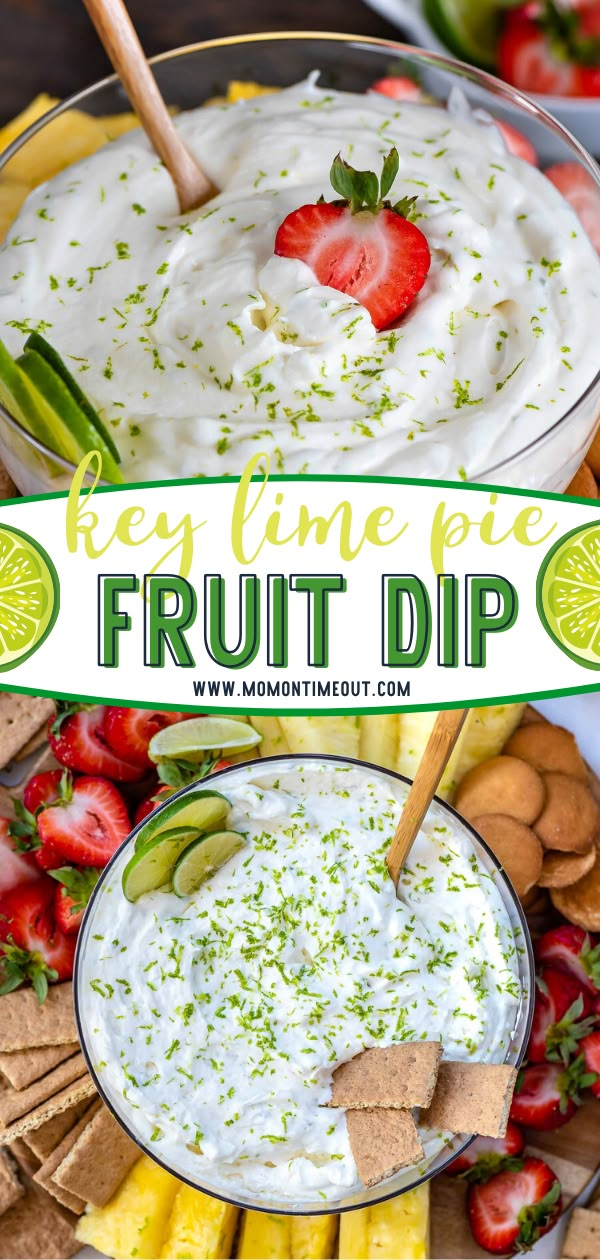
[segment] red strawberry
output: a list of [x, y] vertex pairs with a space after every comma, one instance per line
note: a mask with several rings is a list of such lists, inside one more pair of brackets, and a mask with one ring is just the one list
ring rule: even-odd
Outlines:
[[446, 1170], [450, 1176], [459, 1176], [470, 1183], [484, 1182], [500, 1171], [520, 1167], [519, 1157], [523, 1152], [525, 1145], [525, 1138], [520, 1128], [509, 1120], [504, 1138], [477, 1137], [463, 1153], [458, 1156]]
[[69, 866], [50, 871], [53, 878], [59, 882], [55, 892], [54, 911], [56, 924], [64, 932], [69, 934], [78, 932], [84, 913], [92, 892], [99, 878], [101, 871], [95, 868], [86, 868], [82, 870]]
[[581, 1102], [580, 1091], [593, 1083], [585, 1069], [584, 1057], [582, 1053], [567, 1069], [556, 1063], [547, 1063], [527, 1066], [519, 1072], [510, 1110], [511, 1119], [517, 1123], [541, 1131], [553, 1130], [562, 1126], [574, 1115]]
[[342, 198], [340, 202], [305, 205], [289, 214], [278, 229], [275, 242], [275, 254], [302, 260], [310, 267], [319, 283], [347, 294], [367, 308], [376, 329], [386, 328], [398, 320], [415, 298], [425, 282], [431, 263], [431, 257], [426, 237], [409, 218], [417, 198], [405, 197], [393, 205], [385, 199], [393, 184], [399, 168], [398, 152], [393, 148], [384, 161], [381, 181], [373, 173], [356, 171], [338, 155], [333, 162], [330, 176], [332, 185]]
[[495, 124], [502, 136], [509, 153], [535, 166], [538, 166], [538, 155], [531, 141], [519, 130], [509, 123], [495, 118]]
[[19, 885], [31, 882], [39, 877], [39, 869], [33, 854], [19, 848], [19, 838], [11, 834], [11, 823], [8, 819], [0, 817], [0, 895]]
[[23, 794], [23, 803], [26, 809], [33, 815], [37, 814], [38, 809], [51, 803], [57, 799], [60, 793], [60, 785], [63, 771], [59, 769], [45, 772], [35, 775], [26, 784]]
[[141, 822], [163, 802], [165, 798], [172, 794], [173, 789], [166, 786], [161, 787], [155, 787], [152, 793], [142, 799], [139, 803], [135, 812], [134, 819], [134, 826]]
[[110, 706], [105, 710], [103, 729], [105, 738], [112, 750], [125, 760], [144, 769], [152, 767], [153, 763], [148, 754], [148, 746], [153, 735], [168, 726], [180, 722], [193, 715], [180, 712], [171, 712], [148, 709], [122, 708]]
[[527, 1051], [528, 1060], [535, 1063], [561, 1059], [566, 1064], [577, 1050], [579, 1040], [592, 1030], [595, 1020], [587, 1018], [593, 1006], [589, 994], [573, 976], [551, 968], [544, 968], [537, 980], [532, 1028]]
[[556, 164], [546, 169], [544, 173], [555, 186], [572, 207], [595, 248], [600, 254], [600, 186], [578, 162], [566, 162]]
[[0, 973], [2, 977], [0, 993], [10, 992], [26, 980], [30, 980], [40, 1001], [44, 1000], [49, 982], [71, 979], [73, 972], [75, 940], [66, 936], [55, 927], [52, 913], [55, 891], [54, 882], [45, 875], [36, 880], [16, 888], [0, 897]]
[[369, 90], [386, 96], [392, 99], [408, 101], [421, 101], [423, 94], [419, 84], [409, 77], [400, 75], [382, 78], [372, 83]]
[[506, 14], [497, 50], [498, 67], [501, 76], [517, 87], [529, 93], [580, 97], [600, 95], [600, 44], [596, 17], [592, 15], [593, 10], [579, 10], [544, 0], [543, 4], [527, 4]]
[[582, 928], [565, 923], [543, 934], [535, 943], [535, 955], [538, 963], [573, 976], [582, 987], [593, 992], [600, 991], [600, 943], [597, 937], [593, 937]]
[[84, 774], [104, 776], [118, 781], [133, 782], [142, 777], [143, 772], [140, 767], [117, 756], [107, 744], [103, 727], [106, 708], [99, 706], [90, 709], [80, 708], [73, 711], [73, 706], [67, 706], [49, 726], [49, 742], [55, 756], [60, 763], [70, 769], [79, 771]]
[[543, 1235], [551, 1229], [561, 1210], [561, 1186], [555, 1174], [544, 1161], [531, 1157], [522, 1159], [520, 1169], [500, 1172], [483, 1185], [470, 1185], [467, 1200], [467, 1208], [471, 1230], [478, 1245], [494, 1254], [503, 1255], [529, 1249]]
[[49, 845], [49, 852], [60, 857], [53, 865], [58, 868], [65, 860], [84, 866], [103, 867], [131, 830], [126, 806], [117, 786], [101, 778], [81, 777], [73, 783], [66, 797], [42, 810], [38, 816], [38, 827], [42, 845], [42, 855]]
[[587, 1071], [591, 1074], [596, 1074], [596, 1079], [589, 1084], [592, 1093], [600, 1099], [600, 1030], [596, 1030], [583, 1039], [580, 1043]]

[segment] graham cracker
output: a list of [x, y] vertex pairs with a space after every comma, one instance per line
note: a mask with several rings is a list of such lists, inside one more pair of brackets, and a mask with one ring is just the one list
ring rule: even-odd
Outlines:
[[0, 1131], [27, 1114], [84, 1075], [86, 1070], [85, 1061], [80, 1051], [23, 1090], [10, 1089], [0, 1094]]
[[53, 1180], [57, 1185], [96, 1207], [103, 1207], [112, 1197], [127, 1174], [140, 1157], [141, 1152], [137, 1146], [128, 1136], [106, 1107], [102, 1106], [73, 1145], [53, 1174]]
[[410, 1108], [414, 1106], [427, 1107], [432, 1100], [442, 1053], [441, 1042], [407, 1042], [383, 1048], [376, 1047], [364, 1051], [339, 1067], [333, 1073], [331, 1098], [327, 1106], [350, 1109], [365, 1108]]
[[596, 1260], [600, 1255], [600, 1211], [576, 1207], [570, 1217], [562, 1249], [561, 1256], [570, 1260]]
[[72, 982], [50, 985], [46, 999], [40, 1004], [32, 988], [24, 988], [0, 997], [0, 1052], [12, 1052], [27, 1049], [77, 1042], [77, 1033], [73, 1008]]
[[57, 1094], [43, 1102], [27, 1114], [19, 1118], [6, 1128], [0, 1131], [0, 1146], [8, 1145], [17, 1137], [22, 1136], [31, 1130], [37, 1128], [47, 1120], [65, 1111], [74, 1104], [89, 1098], [95, 1093], [95, 1087], [90, 1077], [86, 1074], [62, 1090]]
[[47, 722], [45, 721], [40, 727], [26, 742], [15, 756], [15, 760], [19, 762], [24, 760], [34, 752], [41, 748], [46, 744], [47, 738]]
[[33, 1179], [51, 1194], [65, 1207], [72, 1211], [77, 1215], [81, 1215], [86, 1208], [86, 1200], [77, 1196], [55, 1184], [52, 1179], [54, 1173], [63, 1160], [68, 1154], [74, 1144], [88, 1126], [93, 1114], [101, 1105], [99, 1100], [90, 1106], [75, 1126], [65, 1136], [57, 1147], [50, 1154], [36, 1173]]
[[25, 743], [34, 736], [42, 724], [54, 714], [55, 706], [51, 699], [6, 692], [0, 695], [0, 768], [4, 768], [16, 755]]
[[16, 1090], [23, 1090], [36, 1081], [43, 1077], [53, 1069], [76, 1053], [78, 1049], [78, 1044], [74, 1042], [61, 1045], [36, 1048], [8, 1053], [0, 1052], [0, 1071], [9, 1082], [11, 1087]]
[[74, 1232], [75, 1217], [68, 1212], [40, 1187], [33, 1182], [26, 1181], [24, 1194], [15, 1205], [0, 1217], [0, 1260], [69, 1260], [80, 1248]]
[[41, 1164], [49, 1155], [57, 1147], [64, 1137], [74, 1126], [89, 1107], [89, 1098], [86, 1098], [43, 1121], [37, 1128], [27, 1131], [23, 1140], [30, 1151]]
[[438, 1080], [430, 1108], [420, 1111], [420, 1126], [434, 1130], [448, 1130], [454, 1133], [475, 1134], [492, 1137], [501, 1137], [505, 1136], [510, 1106], [517, 1076], [517, 1069], [503, 1063], [496, 1065], [474, 1062], [442, 1061], [439, 1068]]
[[25, 1193], [19, 1178], [16, 1164], [7, 1151], [0, 1151], [0, 1216], [16, 1203], [20, 1197]]
[[348, 1111], [346, 1116], [349, 1141], [360, 1179], [365, 1186], [372, 1186], [395, 1174], [401, 1168], [417, 1163], [424, 1154], [410, 1110], [375, 1108], [362, 1108]]
[[6, 1148], [11, 1154], [22, 1172], [31, 1178], [40, 1166], [40, 1160], [31, 1152], [23, 1138], [17, 1138]]

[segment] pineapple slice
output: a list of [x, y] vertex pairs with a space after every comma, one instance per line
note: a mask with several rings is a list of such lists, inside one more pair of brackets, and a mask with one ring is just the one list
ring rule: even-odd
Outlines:
[[339, 1220], [338, 1216], [298, 1217], [250, 1212], [244, 1212], [237, 1252], [238, 1260], [329, 1260], [333, 1255]]
[[398, 737], [399, 731], [397, 714], [376, 714], [372, 715], [362, 715], [360, 721], [360, 759], [390, 769], [396, 769], [398, 754]]
[[175, 1197], [181, 1183], [145, 1155], [136, 1163], [110, 1201], [102, 1208], [92, 1207], [79, 1221], [76, 1227], [76, 1235], [79, 1241], [94, 1247], [103, 1254], [118, 1260], [127, 1260], [134, 1255], [139, 1260], [156, 1260], [160, 1255]]
[[274, 93], [280, 89], [261, 85], [252, 81], [240, 81], [232, 80], [228, 83], [226, 99], [227, 103], [235, 103], [239, 101], [252, 99], [256, 97]]
[[174, 1203], [161, 1253], [168, 1260], [229, 1260], [232, 1254], [233, 1243], [239, 1211], [230, 1205], [185, 1185], [181, 1185]]
[[33, 101], [19, 114], [0, 129], [0, 152], [6, 148], [36, 121], [51, 109], [58, 104], [58, 99], [43, 93], [35, 97]]
[[[22, 182], [34, 187], [46, 181], [68, 166], [93, 153], [107, 142], [107, 134], [102, 121], [78, 110], [69, 110], [54, 119], [28, 141], [24, 148], [16, 153], [3, 172], [8, 178]], [[0, 136], [15, 126], [17, 119]]]
[[117, 114], [101, 116], [98, 120], [102, 126], [107, 140], [112, 140], [116, 139], [127, 132], [141, 126], [140, 122], [137, 116], [131, 112], [126, 112]]
[[[442, 798], [451, 800], [457, 787], [467, 770], [499, 753], [520, 721], [524, 705], [509, 705], [485, 706], [470, 711], [456, 746], [445, 770], [438, 792]], [[413, 780], [423, 754], [437, 715], [436, 711], [420, 713], [402, 713], [399, 718], [399, 743], [396, 769]]]
[[275, 717], [266, 717], [253, 715], [250, 719], [252, 725], [263, 737], [258, 750], [261, 757], [287, 754], [290, 750], [279, 720]]
[[281, 717], [279, 720], [291, 752], [295, 754], [315, 753], [328, 754], [358, 758], [360, 754], [360, 719], [353, 716], [323, 717], [297, 717]]
[[29, 185], [11, 180], [0, 178], [0, 242], [3, 240], [30, 191]]
[[428, 1254], [429, 1210], [429, 1186], [425, 1184], [378, 1205], [343, 1214], [340, 1223], [339, 1260], [388, 1260], [425, 1260]]
[[314, 1217], [305, 1216], [292, 1218], [291, 1238], [292, 1246], [291, 1252], [292, 1260], [327, 1260], [334, 1255], [339, 1222], [339, 1217], [334, 1214]]

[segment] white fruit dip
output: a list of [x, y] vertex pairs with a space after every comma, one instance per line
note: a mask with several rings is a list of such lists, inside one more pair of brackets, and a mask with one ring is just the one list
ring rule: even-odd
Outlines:
[[[497, 128], [463, 112], [321, 89], [316, 76], [284, 91], [237, 104], [202, 108], [179, 115], [176, 126], [221, 191], [213, 203], [180, 217], [170, 178], [141, 131], [130, 132], [32, 193], [0, 252], [0, 336], [16, 354], [28, 329], [41, 331], [66, 360], [114, 432], [126, 480], [238, 474], [257, 451], [269, 451], [274, 471], [475, 478], [546, 431], [574, 404], [599, 369], [597, 330], [600, 319], [600, 261], [570, 207], [538, 169], [507, 154]], [[417, 194], [418, 221], [433, 254], [425, 288], [396, 328], [377, 333], [366, 310], [353, 299], [319, 284], [305, 262], [273, 256], [276, 230], [288, 213], [322, 195], [333, 201], [328, 172], [338, 151], [355, 166], [380, 172], [383, 155], [395, 144], [401, 160], [391, 199]]]
[[[159, 890], [129, 904], [121, 891], [121, 876], [132, 846], [118, 858], [93, 905], [78, 975], [78, 1002], [85, 1044], [103, 1090], [132, 1132], [172, 1170], [235, 1197], [236, 1191], [296, 1202], [335, 1199], [360, 1186], [342, 1110], [326, 1108], [333, 1069], [365, 1048], [418, 1039], [441, 1039], [448, 1058], [504, 1061], [521, 1000], [517, 943], [495, 881], [476, 858], [468, 837], [437, 804], [430, 811], [403, 873], [398, 900], [384, 861], [407, 790], [367, 768], [298, 760], [293, 766], [242, 766], [218, 785], [232, 803], [226, 825], [245, 834], [246, 846], [187, 899]], [[431, 1158], [443, 1145], [438, 1135], [424, 1133], [426, 1156]]]

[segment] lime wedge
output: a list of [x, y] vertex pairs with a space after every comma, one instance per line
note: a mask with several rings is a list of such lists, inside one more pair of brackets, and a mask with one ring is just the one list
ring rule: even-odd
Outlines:
[[184, 796], [169, 801], [159, 810], [149, 816], [135, 838], [135, 851], [145, 849], [155, 838], [174, 827], [190, 827], [197, 831], [213, 828], [224, 819], [230, 806], [229, 801], [219, 793], [202, 789], [195, 789], [187, 792]]
[[58, 614], [59, 606], [59, 586], [55, 569], [45, 550], [28, 535], [15, 529], [0, 525], [0, 671], [11, 669], [32, 654], [41, 644], [50, 632]]
[[547, 631], [559, 648], [574, 660], [588, 668], [600, 669], [600, 521], [573, 529], [557, 541], [546, 556], [540, 568], [537, 581], [537, 606], [540, 617]]
[[177, 827], [162, 833], [141, 850], [135, 853], [125, 867], [122, 878], [123, 893], [128, 901], [135, 902], [144, 894], [158, 889], [169, 883], [173, 874], [177, 860], [184, 851], [198, 836], [197, 829], [186, 827]]
[[85, 394], [57, 351], [39, 333], [33, 332], [28, 338], [25, 344], [25, 348], [34, 350], [44, 358], [49, 365], [62, 380], [69, 390], [75, 402], [100, 436], [117, 463], [122, 461], [117, 447], [95, 408]]
[[177, 861], [172, 879], [173, 891], [180, 897], [189, 896], [199, 888], [212, 874], [223, 866], [232, 856], [245, 846], [244, 836], [239, 832], [224, 830], [201, 835], [183, 852]]
[[180, 758], [195, 762], [202, 761], [207, 751], [226, 751], [233, 754], [257, 746], [263, 737], [247, 723], [219, 716], [205, 716], [174, 724], [165, 728], [152, 737], [149, 747], [149, 755], [155, 761], [167, 758]]
[[101, 433], [81, 408], [63, 379], [47, 361], [36, 350], [26, 349], [15, 363], [36, 389], [45, 407], [48, 427], [53, 428], [62, 443], [75, 449], [69, 456], [76, 463], [89, 451], [96, 449], [102, 453], [102, 466], [104, 477], [113, 482], [122, 482], [122, 477], [112, 452]]
[[424, 14], [430, 25], [443, 43], [462, 60], [489, 69], [494, 69], [496, 64], [496, 52], [499, 30], [499, 12], [503, 5], [496, 0], [424, 0]]

